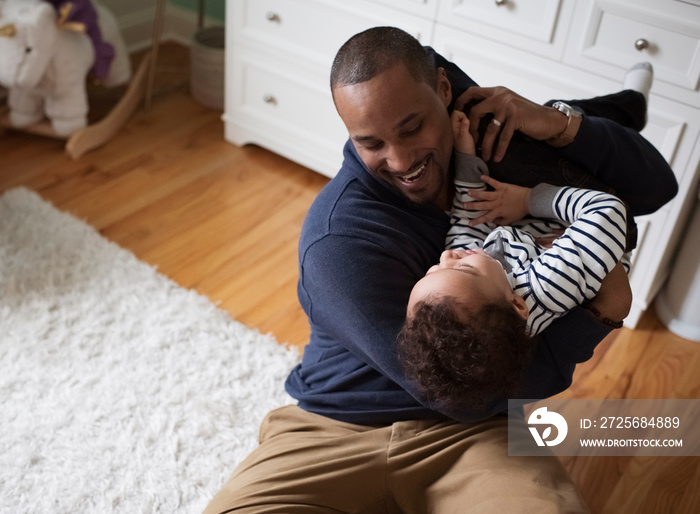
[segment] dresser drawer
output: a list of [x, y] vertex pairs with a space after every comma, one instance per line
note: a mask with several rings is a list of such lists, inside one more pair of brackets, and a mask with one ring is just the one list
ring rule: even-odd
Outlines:
[[[574, 47], [570, 59], [590, 68], [588, 59], [613, 66], [622, 72], [635, 62], [648, 61], [654, 66], [655, 78], [691, 90], [697, 89], [700, 76], [700, 8], [687, 4], [659, 1], [653, 4], [626, 3], [599, 0], [580, 4], [576, 17], [581, 27], [580, 34], [572, 38]], [[684, 18], [669, 17], [664, 9], [681, 7], [691, 15]], [[650, 9], [651, 5], [659, 11]]]
[[380, 3], [396, 9], [412, 13], [430, 19], [434, 18], [436, 13], [439, 0], [376, 0]]
[[457, 28], [464, 28], [465, 21], [484, 25], [488, 27], [504, 30], [511, 34], [517, 34], [548, 43], [552, 41], [561, 0], [456, 0], [441, 2], [438, 19], [443, 24]]
[[331, 96], [327, 78], [299, 72], [296, 67], [253, 51], [238, 54], [230, 69], [230, 84], [227, 88], [226, 109], [224, 120], [227, 126], [227, 139], [237, 144], [256, 143], [289, 157], [325, 175], [332, 176], [338, 171], [342, 158], [342, 149], [348, 136], [346, 129], [336, 111]]
[[400, 27], [427, 44], [432, 36], [432, 23], [428, 20], [369, 2], [358, 1], [342, 2], [327, 0], [241, 0], [232, 4], [235, 11], [230, 19], [234, 24], [235, 43], [247, 45], [251, 48], [258, 49], [264, 47], [322, 67], [328, 70], [338, 49], [351, 36], [372, 26], [389, 24]]
[[599, 91], [615, 91], [607, 86], [609, 80], [594, 77], [592, 80], [587, 74], [573, 70], [558, 62], [554, 62], [525, 50], [517, 49], [502, 43], [486, 41], [483, 37], [444, 26], [438, 26], [435, 31], [434, 48], [446, 58], [456, 64], [482, 87], [504, 86], [537, 103], [543, 103], [551, 99], [574, 98], [583, 98], [597, 95]]
[[305, 80], [304, 76], [297, 73], [290, 73], [276, 66], [269, 66], [270, 60], [262, 64], [253, 55], [237, 60], [233, 70], [234, 76], [234, 112], [255, 119], [264, 124], [289, 131], [296, 136], [316, 139], [321, 136], [336, 143], [334, 147], [337, 152], [342, 151], [342, 145], [347, 138], [347, 132], [335, 109], [328, 85], [324, 82], [322, 88], [320, 81]]

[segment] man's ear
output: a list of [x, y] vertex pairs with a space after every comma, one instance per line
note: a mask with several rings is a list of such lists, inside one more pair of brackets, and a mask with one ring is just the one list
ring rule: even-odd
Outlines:
[[529, 310], [525, 301], [521, 296], [514, 292], [513, 292], [510, 300], [511, 304], [518, 314], [522, 319], [527, 320], [529, 316]]
[[452, 100], [452, 95], [451, 84], [445, 72], [444, 68], [440, 67], [437, 70], [437, 92], [442, 102], [447, 109]]

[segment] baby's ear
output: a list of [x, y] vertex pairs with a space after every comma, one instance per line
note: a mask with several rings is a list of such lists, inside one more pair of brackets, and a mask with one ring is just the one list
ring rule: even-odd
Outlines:
[[529, 316], [529, 310], [525, 301], [521, 296], [514, 292], [513, 291], [511, 299], [511, 304], [522, 319], [527, 320]]

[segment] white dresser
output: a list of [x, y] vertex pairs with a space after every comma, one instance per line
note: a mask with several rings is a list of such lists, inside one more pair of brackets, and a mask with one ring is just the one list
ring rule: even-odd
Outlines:
[[552, 98], [581, 98], [619, 91], [626, 69], [643, 59], [654, 64], [655, 76], [649, 107], [649, 121], [643, 133], [669, 161], [680, 183], [680, 194], [659, 212], [638, 219], [640, 237], [630, 273], [635, 302], [625, 325], [634, 327], [666, 279], [683, 227], [695, 200], [700, 174], [700, 0], [352, 0], [227, 0], [225, 138], [238, 145], [254, 142], [330, 177], [340, 168], [346, 131], [333, 106], [328, 83], [331, 62], [339, 46], [353, 34], [375, 25], [399, 26], [459, 65], [481, 85], [504, 85], [539, 103]]

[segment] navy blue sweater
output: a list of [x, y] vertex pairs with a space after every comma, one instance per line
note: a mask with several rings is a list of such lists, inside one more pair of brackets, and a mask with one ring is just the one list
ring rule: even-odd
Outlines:
[[[299, 271], [298, 296], [311, 324], [311, 335], [301, 363], [293, 369], [286, 382], [286, 389], [303, 409], [339, 420], [364, 425], [385, 425], [399, 420], [449, 417], [464, 422], [478, 421], [505, 410], [507, 399], [498, 401], [484, 411], [439, 411], [432, 409], [402, 373], [395, 351], [395, 339], [403, 320], [411, 288], [440, 257], [449, 225], [449, 216], [434, 206], [415, 206], [386, 184], [371, 176], [349, 140], [344, 149], [344, 162], [340, 171], [319, 194], [308, 212], [299, 242]], [[545, 398], [569, 387], [575, 364], [589, 359], [595, 347], [609, 332], [609, 328], [594, 321], [589, 313], [579, 308], [556, 321], [542, 334], [520, 398]], [[670, 171], [665, 162], [642, 137], [604, 118], [584, 117], [576, 142], [557, 152], [598, 176], [624, 171], [651, 178], [662, 172], [667, 182]], [[451, 79], [456, 97], [470, 80], [457, 74], [457, 80]]]

